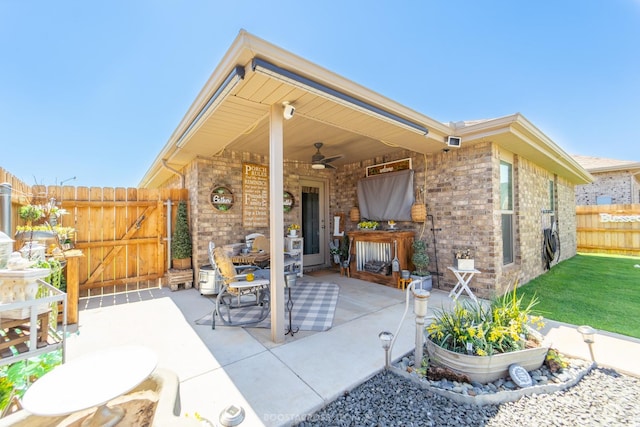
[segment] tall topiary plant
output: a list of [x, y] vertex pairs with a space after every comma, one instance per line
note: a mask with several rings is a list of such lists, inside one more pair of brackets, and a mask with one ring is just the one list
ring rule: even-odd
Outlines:
[[422, 240], [415, 240], [412, 245], [413, 253], [411, 260], [415, 267], [415, 270], [412, 274], [412, 280], [421, 280], [420, 288], [429, 291], [432, 289], [432, 278], [428, 269], [429, 259], [427, 252], [427, 243]]
[[173, 262], [173, 267], [177, 269], [189, 269], [191, 266], [192, 244], [189, 228], [187, 208], [187, 203], [184, 201], [180, 201], [178, 207], [175, 229], [172, 236], [171, 250]]
[[430, 272], [428, 271], [429, 257], [427, 253], [427, 245], [425, 241], [421, 240], [414, 240], [412, 247], [413, 248], [412, 263], [414, 264], [415, 268], [414, 274], [418, 276], [429, 276]]

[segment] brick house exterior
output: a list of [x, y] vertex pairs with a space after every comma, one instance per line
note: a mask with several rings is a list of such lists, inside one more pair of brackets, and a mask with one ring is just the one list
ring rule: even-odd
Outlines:
[[[412, 157], [417, 192], [426, 183], [426, 201], [429, 215], [433, 217], [434, 234], [430, 220], [424, 223], [403, 222], [398, 224], [400, 228], [413, 230], [417, 238], [427, 241], [430, 260], [429, 269], [434, 276], [434, 286], [448, 291], [456, 284], [455, 276], [445, 268], [452, 265], [453, 249], [464, 247], [473, 248], [476, 266], [483, 273], [474, 277], [470, 285], [479, 296], [486, 297], [502, 294], [517, 280], [521, 285], [545, 272], [542, 257], [542, 226], [541, 209], [549, 207], [549, 181], [554, 181], [556, 190], [555, 201], [561, 245], [560, 261], [572, 257], [576, 253], [574, 185], [524, 158], [516, 157], [514, 164], [515, 186], [515, 261], [503, 266], [500, 233], [500, 215], [498, 209], [500, 149], [494, 144], [487, 142], [473, 146], [426, 156], [426, 181], [425, 176], [425, 156], [403, 150], [386, 157], [346, 165], [335, 172], [312, 170], [308, 164], [297, 162], [286, 162], [284, 170], [286, 190], [295, 195], [300, 194], [300, 179], [306, 176], [323, 177], [328, 183], [330, 218], [339, 213], [346, 214], [346, 230], [355, 229], [357, 224], [348, 220], [349, 209], [357, 204], [356, 183], [363, 177], [366, 166]], [[214, 209], [209, 200], [211, 190], [216, 186], [223, 185], [233, 189], [236, 199], [242, 198], [241, 171], [243, 162], [267, 164], [267, 159], [251, 153], [226, 150], [215, 158], [198, 158], [184, 169], [186, 185], [190, 190], [190, 210], [193, 238], [195, 267], [208, 264], [207, 245], [211, 239], [218, 245], [237, 243], [238, 237], [253, 232], [269, 235], [269, 228], [246, 230], [242, 227], [242, 210], [235, 209], [222, 213]], [[299, 222], [300, 206], [296, 205], [285, 216], [285, 224]], [[170, 187], [180, 187], [180, 177], [175, 177], [165, 184]]]
[[594, 182], [576, 186], [575, 196], [577, 205], [616, 204], [633, 204], [640, 203], [640, 162], [626, 161], [585, 156], [574, 155], [575, 160], [594, 176]]
[[[284, 190], [300, 198], [302, 180], [311, 177], [326, 183], [327, 219], [343, 213], [346, 219], [345, 230], [353, 230], [357, 225], [349, 220], [349, 210], [357, 204], [357, 182], [365, 176], [366, 167], [411, 157], [414, 174], [414, 194], [424, 194], [428, 215], [427, 222], [399, 222], [398, 228], [415, 231], [415, 238], [427, 241], [434, 287], [449, 290], [457, 281], [447, 267], [452, 265], [454, 249], [472, 248], [476, 267], [481, 271], [470, 284], [479, 297], [502, 295], [515, 282], [523, 284], [543, 273], [542, 246], [543, 211], [551, 210], [558, 226], [561, 249], [560, 261], [576, 254], [575, 185], [590, 182], [591, 176], [559, 147], [520, 114], [489, 120], [443, 124], [409, 110], [271, 45], [242, 33], [239, 37], [142, 181], [141, 187], [187, 187], [190, 191], [190, 215], [194, 248], [194, 267], [207, 264], [207, 245], [211, 239], [218, 245], [238, 242], [242, 236], [256, 231], [282, 240], [285, 232], [269, 227], [248, 230], [242, 227], [242, 204], [224, 212], [216, 211], [210, 202], [211, 189], [221, 185], [232, 188], [235, 200], [242, 200], [242, 164], [246, 162], [268, 166], [271, 158], [264, 149], [265, 141], [278, 140], [281, 127], [292, 130], [281, 138], [285, 156], [281, 166]], [[342, 132], [357, 136], [346, 138], [336, 150], [352, 150], [335, 169], [311, 169], [308, 149], [297, 156], [296, 129], [285, 126], [303, 126], [294, 118], [284, 125], [274, 118], [274, 107], [292, 96], [303, 119], [318, 114], [301, 135], [313, 134], [315, 139], [322, 130], [321, 114], [341, 108], [341, 113], [326, 117], [332, 124], [331, 132], [338, 139]], [[250, 63], [253, 54], [300, 73], [307, 83], [314, 77], [313, 93], [268, 81], [257, 81], [248, 65], [239, 88], [222, 98], [220, 85], [231, 65]], [[503, 225], [501, 169], [502, 160], [512, 166], [513, 202], [513, 262], [503, 262]], [[371, 110], [362, 115], [360, 110], [345, 108], [343, 104], [354, 99], [375, 101], [377, 111], [383, 110], [383, 117], [371, 120]], [[263, 121], [235, 124], [266, 104], [270, 110], [256, 112], [270, 117], [261, 135], [255, 136]], [[332, 98], [321, 99], [324, 104], [313, 104], [324, 95], [316, 92], [329, 85], [349, 93], [337, 101]], [[283, 225], [302, 222], [300, 203], [284, 214]], [[221, 105], [210, 117], [201, 119], [207, 99]], [[428, 135], [415, 136], [415, 122], [425, 123], [429, 128]], [[447, 135], [455, 135], [463, 141], [459, 148], [447, 147]], [[414, 127], [408, 131], [389, 127], [389, 121], [401, 122], [401, 128]], [[228, 112], [243, 107], [247, 109], [246, 114], [230, 116]], [[331, 258], [327, 255], [324, 263], [315, 267], [331, 267]], [[328, 223], [323, 229], [329, 234], [333, 224]], [[205, 131], [199, 131], [209, 123], [216, 125]], [[247, 37], [251, 39], [245, 48], [242, 40]], [[331, 109], [326, 108], [327, 100], [334, 103]], [[335, 123], [348, 116], [349, 122]]]

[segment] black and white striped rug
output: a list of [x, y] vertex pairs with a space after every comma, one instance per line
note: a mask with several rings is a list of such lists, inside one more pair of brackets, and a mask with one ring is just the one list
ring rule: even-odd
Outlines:
[[[297, 328], [308, 331], [325, 331], [331, 329], [339, 294], [339, 287], [336, 283], [316, 282], [299, 282], [291, 288], [291, 299], [293, 303], [291, 327], [295, 330]], [[231, 310], [231, 321], [241, 323], [261, 318], [261, 306], [248, 306]], [[247, 327], [270, 328], [270, 316], [258, 323], [247, 325]], [[211, 325], [212, 312], [195, 322], [199, 325]], [[288, 329], [289, 316], [288, 310], [285, 303], [285, 323]], [[288, 288], [285, 288], [285, 302], [288, 302]], [[222, 306], [221, 310], [226, 318], [227, 308]], [[217, 318], [216, 325], [222, 325], [221, 320]]]

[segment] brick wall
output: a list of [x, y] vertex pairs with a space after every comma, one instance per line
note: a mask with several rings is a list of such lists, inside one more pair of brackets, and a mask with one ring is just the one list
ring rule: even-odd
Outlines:
[[[560, 260], [566, 259], [576, 254], [576, 243], [575, 228], [576, 224], [574, 190], [573, 185], [528, 160], [517, 157], [514, 163], [516, 218], [516, 259], [513, 265], [503, 266], [499, 262], [499, 288], [505, 289], [517, 280], [519, 284], [523, 284], [545, 272], [542, 254], [543, 235], [542, 231], [543, 227], [548, 227], [553, 219], [557, 219], [561, 250], [560, 255]], [[542, 211], [550, 208], [549, 195], [549, 180], [554, 180], [555, 194], [555, 211], [553, 216]]]
[[[518, 279], [522, 285], [543, 272], [542, 253], [541, 209], [548, 208], [548, 191], [550, 178], [556, 181], [556, 199], [563, 260], [575, 254], [575, 199], [573, 186], [556, 177], [539, 166], [518, 157], [514, 158], [515, 216], [515, 262], [507, 266], [502, 265], [501, 219], [499, 208], [500, 182], [499, 178], [500, 152], [494, 144], [487, 142], [472, 146], [426, 155], [400, 150], [393, 154], [347, 165], [337, 170], [314, 170], [306, 163], [286, 161], [284, 165], [284, 188], [296, 197], [294, 209], [284, 215], [285, 224], [300, 223], [300, 179], [314, 176], [328, 181], [329, 215], [326, 229], [329, 234], [333, 229], [333, 216], [344, 213], [346, 230], [354, 230], [357, 224], [349, 219], [349, 210], [357, 204], [357, 181], [364, 178], [367, 166], [411, 157], [413, 163], [415, 194], [423, 194], [428, 207], [428, 219], [426, 223], [398, 222], [398, 228], [413, 230], [417, 238], [427, 241], [430, 260], [429, 270], [434, 274], [434, 285], [448, 291], [456, 284], [455, 276], [446, 268], [453, 263], [454, 249], [471, 248], [474, 253], [476, 268], [483, 272], [474, 277], [470, 285], [479, 296], [488, 297], [501, 294]], [[190, 189], [190, 210], [194, 252], [194, 268], [207, 263], [207, 246], [210, 239], [218, 245], [238, 242], [245, 235], [251, 232], [269, 233], [268, 227], [246, 231], [242, 225], [242, 186], [241, 167], [243, 162], [268, 165], [268, 158], [252, 154], [225, 150], [221, 155], [211, 158], [198, 158], [184, 170], [186, 186]], [[209, 203], [210, 190], [221, 185], [230, 188], [234, 194], [236, 205], [229, 212], [219, 212]], [[176, 175], [165, 186], [180, 186], [180, 180]]]
[[597, 196], [611, 196], [611, 204], [625, 204], [638, 203], [639, 192], [638, 185], [630, 171], [614, 171], [603, 173], [592, 173], [595, 179], [593, 183], [576, 186], [575, 195], [576, 205], [593, 205], [597, 204]]

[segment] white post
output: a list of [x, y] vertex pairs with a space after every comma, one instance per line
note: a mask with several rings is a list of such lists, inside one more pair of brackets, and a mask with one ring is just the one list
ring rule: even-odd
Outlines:
[[283, 169], [283, 110], [280, 104], [271, 105], [270, 116], [270, 128], [269, 141], [270, 147], [269, 162], [270, 192], [269, 196], [270, 218], [270, 240], [271, 266], [270, 270], [271, 338], [274, 343], [284, 342], [285, 319], [284, 274], [284, 239], [283, 232], [284, 228], [283, 191], [284, 186]]
[[166, 221], [167, 235], [166, 239], [167, 243], [167, 252], [166, 256], [167, 260], [167, 270], [173, 266], [171, 265], [172, 259], [171, 253], [172, 235], [172, 203], [171, 199], [167, 199], [166, 203], [167, 209], [167, 219]]
[[10, 183], [7, 182], [0, 184], [0, 231], [4, 232], [8, 236], [12, 236], [11, 217], [11, 208], [12, 206], [11, 201], [12, 187]]

